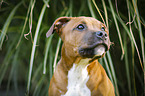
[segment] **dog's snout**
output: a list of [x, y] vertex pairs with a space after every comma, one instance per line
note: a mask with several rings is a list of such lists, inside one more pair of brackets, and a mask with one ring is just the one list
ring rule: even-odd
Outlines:
[[104, 31], [97, 31], [99, 32], [95, 32], [96, 36], [101, 39], [105, 39], [105, 41], [108, 37], [107, 33]]

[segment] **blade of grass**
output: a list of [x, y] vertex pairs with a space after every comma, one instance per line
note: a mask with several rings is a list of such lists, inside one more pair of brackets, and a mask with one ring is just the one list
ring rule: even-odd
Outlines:
[[91, 13], [91, 16], [95, 18], [96, 18], [95, 12], [94, 12], [92, 7], [91, 0], [87, 0], [88, 2], [88, 6]]
[[122, 51], [121, 61], [123, 59], [124, 55], [123, 43], [122, 40], [119, 27], [115, 14], [111, 0], [109, 0], [109, 3], [113, 17], [117, 30], [117, 31], [119, 38], [120, 43]]
[[[137, 17], [136, 19], [137, 19], [138, 26], [140, 39], [141, 43], [142, 55], [144, 67], [143, 71], [144, 70], [145, 73], [145, 55], [144, 57], [145, 54], [144, 49], [145, 51], [144, 47], [144, 43], [142, 31], [140, 18], [138, 10], [137, 3], [135, 0], [132, 0], [135, 13], [136, 13]], [[142, 63], [141, 66], [143, 69]]]
[[144, 74], [140, 74], [140, 70], [138, 69], [136, 63], [134, 66], [136, 77], [137, 77], [139, 82], [140, 82], [141, 86], [140, 87], [144, 88], [144, 81], [142, 80], [144, 80], [142, 76], [140, 76]]
[[48, 86], [45, 86], [43, 91], [42, 89], [42, 96], [48, 96]]
[[[17, 61], [18, 57], [19, 49], [18, 49], [15, 54], [14, 57], [14, 58], [12, 62], [12, 67], [10, 73], [10, 75], [8, 79], [7, 88], [7, 93], [6, 91], [7, 95], [8, 95], [10, 84], [11, 79], [12, 81], [12, 77], [16, 77], [14, 76], [14, 72], [15, 72], [17, 68], [16, 69], [17, 65]], [[18, 91], [14, 93], [16, 93], [16, 96], [18, 96]]]
[[73, 13], [73, 0], [70, 0], [69, 7], [69, 16], [74, 16], [72, 15]]
[[[39, 32], [42, 20], [47, 6], [48, 5], [44, 4], [40, 14], [39, 19], [37, 25], [35, 34], [34, 39], [33, 45], [32, 48], [31, 57], [30, 62], [29, 73], [27, 85], [27, 91], [26, 95], [29, 95], [30, 85], [32, 72], [34, 59], [36, 46], [38, 34]], [[48, 2], [50, 0], [46, 1]]]
[[[119, 96], [119, 90], [117, 84], [117, 80], [114, 68], [111, 56], [109, 51], [107, 51], [107, 55], [110, 67], [111, 73], [112, 73], [112, 77], [114, 81], [115, 88], [117, 96]], [[105, 19], [107, 20], [105, 20], [107, 25], [108, 31], [109, 29], [108, 16], [105, 2], [103, 1], [105, 0], [102, 0], [104, 11], [105, 15]]]
[[[133, 79], [134, 89], [133, 93], [134, 91], [135, 96], [137, 96], [136, 86], [135, 82], [135, 78], [134, 65], [134, 45], [132, 41], [131, 44], [132, 48], [131, 46], [132, 50], [132, 53], [131, 51], [132, 55], [132, 59], [131, 62], [132, 60], [133, 73]], [[129, 5], [130, 7], [129, 2], [129, 0], [126, 0], [128, 11], [129, 22], [132, 22], [131, 21], [130, 9]], [[130, 82], [129, 83], [130, 79], [130, 77], [128, 80], [129, 84], [128, 84], [129, 88], [129, 92], [131, 96], [132, 94], [130, 93], [132, 93], [130, 88], [131, 86], [130, 84], [129, 86]], [[132, 31], [131, 24], [129, 23], [130, 32], [132, 33]], [[127, 64], [125, 65], [129, 68], [127, 65]], [[129, 75], [128, 73], [127, 75]], [[133, 19], [133, 21], [134, 21], [134, 20]], [[126, 49], [127, 49], [127, 48], [126, 47]], [[127, 56], [126, 55], [126, 57], [127, 57]], [[126, 60], [126, 62], [127, 62], [127, 61]]]
[[110, 69], [108, 65], [108, 60], [107, 62], [106, 56], [103, 57], [105, 64], [106, 68], [111, 81], [112, 81], [113, 85], [114, 83], [111, 73]]
[[[52, 47], [50, 47], [50, 51], [49, 58], [50, 56], [49, 61], [49, 83], [51, 78], [52, 78], [53, 72], [53, 66], [52, 68], [53, 64], [53, 52]], [[49, 84], [48, 85], [49, 87]]]
[[42, 77], [44, 77], [44, 75], [40, 75], [41, 72], [43, 67], [43, 66], [42, 62], [38, 67], [38, 68], [35, 69], [35, 72], [32, 78], [32, 82], [36, 82], [32, 84], [34, 86], [32, 86], [34, 89], [33, 96], [36, 96], [36, 93], [39, 94], [41, 89], [40, 90], [36, 90], [43, 85], [41, 84], [43, 83], [38, 82], [41, 81]]
[[[112, 77], [114, 81], [115, 88], [117, 96], [119, 96], [119, 91], [117, 83], [117, 80], [114, 67], [113, 64], [111, 56], [109, 51], [107, 51], [107, 56], [110, 67], [111, 73], [112, 73]], [[104, 10], [105, 16], [106, 21], [105, 19], [107, 25], [108, 31], [109, 29], [108, 17], [106, 5], [104, 1], [105, 0], [102, 0]]]
[[119, 96], [119, 91], [117, 83], [117, 78], [115, 72], [115, 71], [112, 60], [111, 56], [109, 51], [107, 51], [107, 56], [110, 68], [112, 74], [112, 78], [113, 78], [116, 91], [117, 96]]
[[[67, 11], [65, 15], [65, 16], [69, 16], [72, 17], [73, 11], [73, 1], [71, 0], [70, 1], [68, 10], [63, 10], [66, 11]], [[61, 13], [60, 17], [62, 15]], [[64, 13], [64, 12], [63, 11], [63, 13]]]
[[[143, 69], [141, 58], [141, 57], [137, 44], [133, 35], [133, 31], [131, 27], [131, 24], [129, 24], [130, 31], [133, 43], [137, 52], [138, 56], [142, 69]], [[136, 16], [135, 13], [135, 12], [131, 3], [129, 1], [129, 7], [130, 5], [129, 9], [130, 7], [131, 12], [130, 12], [132, 16], [134, 22], [133, 22], [137, 30], [138, 30], [137, 22], [134, 21], [136, 20], [134, 20]], [[145, 41], [145, 40], [144, 39], [144, 41]]]
[[25, 20], [24, 25], [22, 30], [21, 35], [18, 42], [16, 46], [16, 50], [19, 45], [22, 39], [22, 36], [25, 36], [23, 35], [25, 30], [28, 19], [30, 11], [30, 10], [32, 3], [33, 0], [31, 0], [29, 6]]
[[0, 68], [0, 86], [1, 84], [3, 79], [5, 74], [6, 74], [6, 72], [10, 63], [10, 61], [15, 51], [15, 49], [13, 49], [14, 46], [16, 42], [16, 39], [13, 39], [15, 40], [11, 43], [11, 47], [10, 45], [7, 51], [7, 53], [2, 64]]
[[[38, 68], [35, 69], [35, 73], [34, 73], [31, 81], [34, 82], [36, 82], [37, 78], [39, 78], [40, 74], [39, 74], [41, 71], [43, 67], [42, 68], [43, 64], [41, 62], [39, 66], [38, 67]], [[35, 86], [35, 85], [34, 84], [34, 86]]]
[[24, 1], [21, 1], [21, 2], [17, 4], [15, 8], [12, 10], [7, 19], [2, 29], [2, 31], [0, 37], [0, 50], [2, 50], [2, 48], [3, 42], [5, 37], [10, 24], [16, 11], [22, 3]]
[[86, 6], [86, 1], [85, 1], [83, 2], [82, 2], [79, 12], [78, 11], [78, 16], [82, 16], [81, 15]]
[[55, 73], [55, 71], [56, 65], [58, 57], [58, 54], [60, 50], [61, 38], [59, 38], [56, 50], [54, 62], [53, 67]]
[[131, 46], [132, 50], [132, 60], [131, 58], [132, 63], [133, 75], [133, 80], [134, 92], [135, 96], [137, 96], [136, 84], [135, 77], [135, 72], [134, 68], [135, 70], [134, 66], [135, 68], [134, 64], [135, 66], [134, 57], [135, 56], [134, 53], [135, 49], [134, 46], [133, 41], [131, 44], [132, 48]]
[[33, 96], [40, 96], [40, 92], [42, 88], [43, 82], [44, 84], [45, 75], [43, 75], [38, 82], [36, 86], [34, 91]]
[[[112, 73], [112, 77], [114, 81], [115, 88], [117, 96], [119, 96], [119, 91], [117, 83], [117, 80], [114, 67], [113, 64], [111, 56], [109, 51], [107, 51], [107, 56], [110, 67], [111, 73]], [[109, 29], [108, 17], [106, 5], [104, 1], [105, 0], [102, 0], [104, 10], [105, 16], [106, 21], [105, 19], [107, 25], [108, 31]]]
[[98, 60], [100, 64], [104, 67], [103, 58], [101, 58]]
[[[120, 20], [117, 16], [117, 18], [120, 22], [127, 33], [130, 39], [130, 40], [134, 45], [136, 49], [141, 66], [142, 64], [140, 54], [135, 40], [131, 27], [130, 30], [129, 32], [129, 30], [125, 24], [125, 23], [121, 21], [123, 20]], [[138, 76], [137, 74], [138, 78], [141, 78]], [[137, 68], [135, 67], [134, 67], [135, 69]]]
[[18, 65], [19, 61], [18, 63], [18, 57], [16, 61], [17, 64], [14, 71], [13, 78], [14, 89], [17, 96], [19, 96], [19, 91], [20, 91], [18, 87], [19, 86], [18, 81], [18, 72], [19, 74], [18, 69]]
[[[133, 34], [132, 30], [129, 31], [129, 30], [124, 22], [121, 22], [123, 21], [119, 19], [121, 18], [117, 17], [117, 14], [116, 16], [117, 18], [122, 25], [125, 30], [126, 31], [128, 35], [131, 40], [131, 43], [132, 41], [136, 49], [140, 63], [142, 65], [142, 63], [139, 51], [138, 47], [136, 43], [136, 41]], [[143, 67], [141, 66], [142, 68], [143, 70]]]
[[30, 4], [31, 6], [30, 11], [31, 9], [30, 13], [29, 22], [29, 32], [26, 34], [24, 34], [24, 37], [28, 40], [27, 36], [30, 35], [31, 36], [31, 40], [33, 44], [32, 30], [33, 18], [33, 12], [36, 0], [33, 0]]
[[45, 54], [44, 59], [44, 63], [43, 66], [44, 64], [43, 70], [43, 74], [46, 74], [46, 67], [48, 54], [50, 47], [50, 46], [52, 39], [53, 35], [49, 37], [49, 40], [48, 38], [46, 44], [45, 49], [45, 53], [44, 51]]
[[124, 43], [125, 57], [125, 62], [126, 74], [128, 87], [129, 92], [130, 96], [132, 96], [131, 84], [130, 80], [131, 82], [130, 75], [129, 63], [128, 58], [129, 60], [128, 55], [127, 44], [126, 40], [127, 42], [127, 37], [125, 33], [124, 34]]
[[97, 5], [94, 0], [92, 0], [94, 5], [96, 8], [104, 24], [106, 24], [104, 19]]
[[104, 0], [102, 0], [104, 10], [105, 16], [106, 21], [105, 19], [106, 23], [108, 29], [109, 31], [109, 28], [108, 17], [106, 5]]

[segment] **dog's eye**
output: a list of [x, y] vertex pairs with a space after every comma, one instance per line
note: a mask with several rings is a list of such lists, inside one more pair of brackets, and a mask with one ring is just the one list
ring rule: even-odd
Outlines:
[[77, 27], [77, 29], [82, 30], [86, 27], [82, 24], [79, 24]]
[[105, 31], [105, 27], [101, 27], [101, 30], [104, 31]]

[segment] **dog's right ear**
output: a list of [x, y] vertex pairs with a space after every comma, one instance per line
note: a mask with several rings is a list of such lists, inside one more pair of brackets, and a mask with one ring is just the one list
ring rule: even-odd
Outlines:
[[56, 33], [61, 34], [60, 30], [63, 25], [69, 21], [72, 17], [61, 17], [55, 20], [55, 21], [46, 34], [47, 39], [51, 34], [53, 34], [54, 32], [58, 32]]

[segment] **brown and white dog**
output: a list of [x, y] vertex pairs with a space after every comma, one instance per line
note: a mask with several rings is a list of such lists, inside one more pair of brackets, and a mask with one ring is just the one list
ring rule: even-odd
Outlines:
[[104, 24], [97, 20], [91, 17], [59, 17], [53, 24], [45, 36], [49, 37], [53, 32], [57, 32], [61, 38], [63, 42], [61, 54], [61, 58], [57, 65], [56, 69], [52, 78], [50, 82], [49, 91], [49, 96], [115, 96], [114, 89], [113, 85], [107, 75], [104, 69], [98, 61], [99, 58], [103, 57], [103, 56], [110, 47], [110, 42], [108, 30]]

